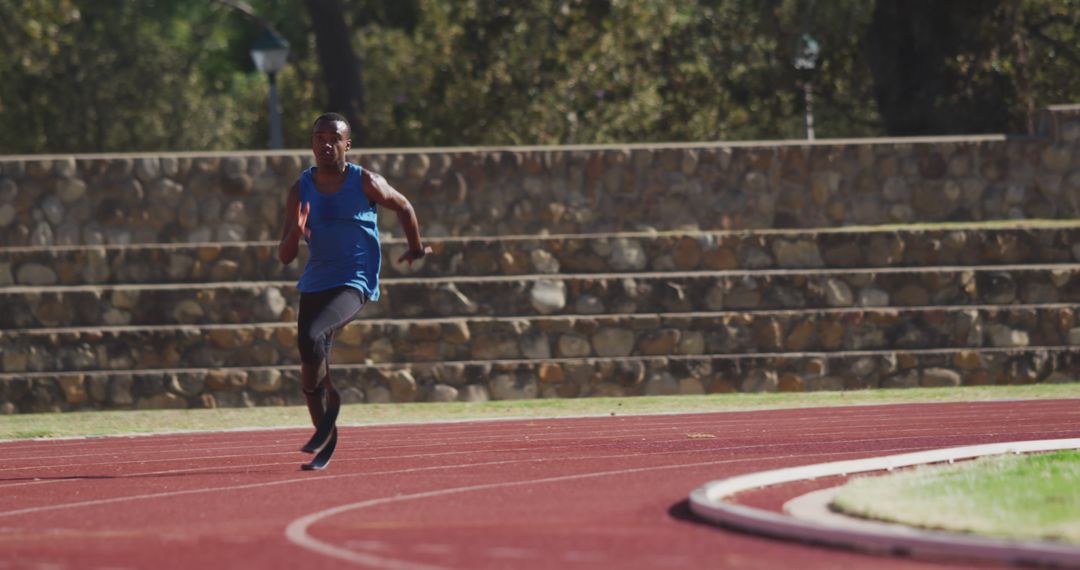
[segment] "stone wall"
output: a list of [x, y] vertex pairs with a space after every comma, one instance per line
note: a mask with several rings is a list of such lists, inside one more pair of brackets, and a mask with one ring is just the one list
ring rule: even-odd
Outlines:
[[[457, 275], [417, 279], [384, 279], [381, 285], [382, 298], [364, 309], [364, 318], [424, 319], [459, 317], [534, 317], [552, 315], [687, 313], [730, 311], [814, 311], [833, 308], [868, 307], [883, 308], [1009, 306], [1019, 305], [1080, 304], [1080, 262], [1051, 265], [901, 268], [885, 271], [863, 268], [829, 268], [797, 271], [761, 270], [587, 274], [515, 275], [462, 280]], [[215, 283], [157, 284], [143, 288], [127, 285], [0, 289], [0, 342], [30, 329], [77, 327], [236, 324], [259, 322], [294, 322], [298, 300], [293, 281], [241, 282], [224, 281]]]
[[[543, 398], [612, 397], [647, 395], [690, 395], [739, 392], [791, 392], [862, 389], [1072, 383], [1080, 376], [1080, 351], [1029, 351], [1008, 349], [993, 351], [953, 351], [931, 352], [885, 351], [854, 354], [823, 354], [800, 357], [753, 354], [734, 356], [657, 356], [611, 360], [586, 359], [537, 362], [467, 362], [417, 363], [406, 366], [336, 365], [334, 375], [344, 403], [480, 401]], [[71, 372], [20, 377], [0, 384], [0, 414], [34, 412], [304, 405], [297, 366], [232, 369], [115, 372], [111, 374]]]
[[[687, 232], [505, 238], [445, 238], [432, 241], [440, 252], [405, 272], [387, 271], [382, 299], [337, 335], [335, 376], [348, 402], [478, 401], [488, 399], [856, 389], [895, 387], [1074, 382], [1080, 377], [1080, 222], [1026, 226], [743, 232]], [[295, 270], [284, 271], [273, 257], [274, 243], [17, 248], [1, 251], [0, 324], [0, 413], [143, 408], [302, 404], [297, 379]], [[386, 243], [387, 256], [401, 244]]]
[[[977, 363], [994, 349], [1026, 349], [1030, 347], [1080, 347], [1080, 317], [1065, 303], [1042, 306], [923, 308], [875, 310], [869, 308], [809, 311], [708, 312], [692, 314], [581, 315], [471, 319], [429, 319], [414, 321], [361, 319], [343, 328], [336, 337], [335, 362], [372, 364], [439, 365], [476, 361], [637, 358], [683, 356], [730, 358], [745, 355], [789, 356], [809, 352], [840, 354], [899, 351], [969, 353]], [[7, 342], [2, 372], [38, 375], [87, 373], [100, 370], [153, 370], [191, 368], [220, 368], [299, 367], [294, 323], [259, 323], [247, 325], [133, 327], [103, 330], [44, 331]]]
[[[349, 158], [384, 174], [413, 200], [435, 254], [412, 266], [383, 262], [383, 298], [338, 334], [334, 376], [346, 402], [476, 401], [517, 398], [615, 396], [1072, 382], [1080, 379], [1080, 139], [1080, 106], [1047, 108], [1037, 135], [838, 141], [484, 149], [366, 150]], [[310, 160], [310, 151], [0, 158], [0, 413], [117, 409], [301, 404], [295, 338], [297, 262], [282, 268], [274, 251], [286, 189]], [[395, 216], [382, 215], [385, 260], [404, 252]], [[880, 227], [884, 224], [1036, 218], [1057, 222]]]
[[[632, 271], [660, 272], [868, 268], [1080, 263], [1080, 221], [1042, 222], [1037, 228], [956, 224], [943, 229], [863, 229], [818, 231], [784, 230], [762, 232], [719, 231], [503, 237], [499, 239], [473, 238], [430, 238], [435, 254], [411, 264], [384, 263], [381, 274], [384, 279], [457, 276], [618, 273]], [[10, 248], [0, 255], [0, 287], [214, 283], [230, 281], [294, 281], [299, 278], [308, 253], [302, 244], [295, 263], [282, 267], [276, 256], [277, 241], [229, 243], [35, 248]], [[382, 259], [397, 259], [408, 247], [402, 239], [384, 241]]]
[[[1038, 136], [992, 136], [802, 142], [681, 144], [360, 151], [349, 157], [383, 174], [414, 201], [429, 236], [550, 234], [653, 229], [716, 229], [813, 228], [936, 221], [1080, 217], [1080, 106], [1048, 107]], [[149, 154], [113, 156], [0, 157], [0, 242], [3, 246], [234, 241], [271, 239], [279, 233], [280, 206], [287, 188], [312, 158], [308, 150], [282, 152]], [[384, 230], [397, 231], [395, 218], [383, 215]]]

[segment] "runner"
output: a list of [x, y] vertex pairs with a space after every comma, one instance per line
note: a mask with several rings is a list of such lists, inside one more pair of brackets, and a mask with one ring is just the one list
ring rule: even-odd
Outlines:
[[381, 259], [376, 205], [396, 212], [410, 248], [397, 260], [411, 264], [431, 252], [431, 247], [423, 245], [418, 221], [411, 203], [381, 176], [346, 160], [346, 154], [351, 148], [351, 128], [344, 116], [329, 112], [317, 118], [313, 126], [312, 145], [316, 165], [304, 171], [290, 189], [284, 212], [284, 224], [277, 257], [285, 265], [295, 260], [301, 236], [308, 243], [309, 257], [297, 287], [301, 294], [298, 318], [298, 345], [301, 358], [301, 380], [310, 415], [317, 431], [301, 451], [318, 454], [312, 461], [301, 466], [306, 470], [326, 468], [336, 445], [336, 422], [341, 399], [331, 380], [329, 365], [334, 333], [354, 318], [367, 302], [378, 300]]

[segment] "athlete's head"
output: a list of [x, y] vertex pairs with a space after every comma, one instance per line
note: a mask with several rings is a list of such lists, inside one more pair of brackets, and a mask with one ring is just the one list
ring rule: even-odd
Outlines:
[[336, 113], [325, 113], [316, 119], [313, 126], [312, 139], [312, 148], [317, 164], [323, 165], [340, 164], [344, 163], [347, 151], [351, 149], [351, 126], [345, 117]]

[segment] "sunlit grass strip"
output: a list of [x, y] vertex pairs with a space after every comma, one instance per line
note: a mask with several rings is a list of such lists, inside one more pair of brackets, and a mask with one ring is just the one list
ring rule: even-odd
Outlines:
[[[339, 425], [357, 425], [491, 419], [518, 417], [553, 417], [741, 411], [767, 409], [901, 403], [1080, 398], [1080, 383], [1007, 386], [865, 390], [840, 392], [786, 393], [748, 393], [689, 396], [520, 400], [473, 403], [359, 404], [342, 407]], [[101, 411], [0, 416], [0, 439], [85, 436], [186, 431], [210, 431], [245, 428], [310, 427], [310, 420], [306, 408], [299, 406], [282, 407], [232, 408], [200, 410]]]
[[842, 488], [830, 506], [841, 512], [860, 517], [904, 524], [928, 529], [970, 533], [1016, 540], [1049, 540], [1080, 544], [1080, 451], [1069, 450], [1042, 454], [992, 456], [952, 465], [926, 465], [884, 476], [855, 478]]

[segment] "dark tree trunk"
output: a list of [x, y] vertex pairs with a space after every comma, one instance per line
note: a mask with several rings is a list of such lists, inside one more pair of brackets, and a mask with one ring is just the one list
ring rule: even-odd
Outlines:
[[891, 135], [913, 135], [999, 131], [1008, 124], [1007, 87], [983, 80], [977, 81], [958, 72], [949, 62], [959, 54], [986, 54], [990, 48], [980, 33], [988, 24], [1001, 0], [877, 0], [864, 45], [874, 83], [875, 97], [887, 132]]
[[344, 9], [340, 0], [304, 0], [311, 19], [316, 38], [316, 48], [327, 91], [326, 111], [337, 112], [345, 116], [352, 125], [352, 137], [354, 145], [363, 146], [366, 134], [364, 115], [365, 106], [362, 79], [362, 60], [354, 51], [350, 39], [350, 32], [346, 21]]

